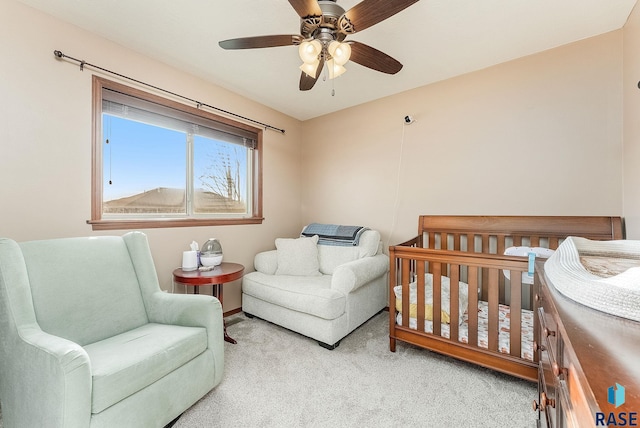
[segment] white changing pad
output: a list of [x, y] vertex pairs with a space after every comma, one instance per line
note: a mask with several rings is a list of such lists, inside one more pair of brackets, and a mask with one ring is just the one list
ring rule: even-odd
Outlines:
[[581, 257], [598, 257], [606, 263], [608, 258], [613, 266], [617, 260], [637, 260], [637, 266], [640, 266], [640, 241], [625, 240], [615, 241], [598, 241], [577, 237], [568, 237], [558, 248], [555, 253], [545, 264], [545, 273], [555, 288], [570, 299], [603, 312], [637, 321], [640, 321], [640, 267], [631, 267], [621, 273], [608, 276], [597, 275], [587, 269], [581, 261]]

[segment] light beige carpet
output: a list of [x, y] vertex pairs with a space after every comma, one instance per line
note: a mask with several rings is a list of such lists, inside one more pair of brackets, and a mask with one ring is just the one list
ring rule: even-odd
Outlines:
[[182, 415], [174, 426], [178, 428], [215, 427], [231, 428], [278, 427], [395, 427], [404, 426], [427, 427], [469, 427], [514, 428], [535, 426], [535, 414], [531, 409], [531, 402], [538, 395], [534, 384], [465, 363], [404, 344], [398, 344], [396, 353], [390, 353], [388, 346], [388, 312], [383, 312], [352, 333], [333, 352], [322, 348], [314, 341], [259, 319], [249, 319], [240, 314], [227, 319], [229, 334], [239, 341], [237, 345], [225, 343], [225, 373], [221, 384]]
[[237, 345], [225, 343], [225, 373], [221, 384], [181, 416], [175, 427], [389, 427], [407, 426], [426, 427], [535, 427], [535, 413], [530, 407], [537, 394], [535, 384], [465, 363], [405, 344], [398, 344], [396, 353], [389, 352], [388, 333], [388, 312], [382, 312], [345, 338], [334, 352], [321, 348], [315, 341], [259, 319], [249, 319], [240, 313], [227, 319], [229, 334], [239, 341]]

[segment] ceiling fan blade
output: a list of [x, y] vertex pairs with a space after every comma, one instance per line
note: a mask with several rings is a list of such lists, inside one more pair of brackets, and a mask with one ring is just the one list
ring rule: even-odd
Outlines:
[[396, 14], [420, 0], [364, 0], [347, 11], [339, 18], [338, 25], [339, 31], [346, 34], [351, 34], [361, 31], [382, 21]]
[[284, 46], [299, 45], [303, 39], [301, 35], [269, 35], [265, 36], [260, 36], [230, 39], [219, 42], [219, 46], [225, 49], [242, 49], [263, 48]]
[[351, 53], [350, 60], [368, 68], [388, 74], [395, 74], [401, 70], [403, 66], [401, 63], [388, 55], [376, 49], [362, 43], [354, 41], [349, 41], [351, 48]]
[[318, 0], [289, 0], [289, 2], [295, 10], [299, 16], [303, 19], [309, 17], [315, 16], [317, 17], [322, 16], [322, 11], [317, 1]]
[[302, 91], [307, 91], [312, 89], [321, 73], [324, 66], [324, 60], [322, 57], [317, 68], [315, 77], [312, 77], [303, 72], [301, 74], [299, 85], [299, 89]]

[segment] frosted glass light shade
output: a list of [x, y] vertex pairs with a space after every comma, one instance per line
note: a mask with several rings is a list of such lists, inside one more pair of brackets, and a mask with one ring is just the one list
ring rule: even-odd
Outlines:
[[341, 75], [346, 72], [346, 68], [343, 66], [338, 64], [332, 59], [326, 62], [329, 74], [329, 79], [333, 79], [340, 76]]
[[351, 52], [351, 48], [348, 43], [344, 43], [338, 42], [334, 40], [329, 44], [328, 49], [329, 53], [332, 57], [336, 64], [341, 66], [345, 64], [350, 58]]
[[318, 57], [322, 50], [322, 44], [317, 40], [310, 41], [303, 41], [299, 46], [299, 55], [301, 59], [304, 63], [312, 63], [318, 60]]
[[315, 78], [318, 66], [319, 66], [319, 60], [314, 61], [316, 62], [310, 63], [303, 63], [299, 68], [310, 77]]

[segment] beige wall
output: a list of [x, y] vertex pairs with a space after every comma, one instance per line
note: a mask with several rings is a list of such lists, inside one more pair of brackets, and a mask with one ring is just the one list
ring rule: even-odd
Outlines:
[[[311, 120], [304, 123], [304, 165], [303, 221], [338, 222], [369, 225], [382, 231], [386, 243], [396, 243], [415, 235], [419, 214], [588, 215], [622, 215], [622, 30], [592, 38]], [[412, 114], [417, 121], [409, 126], [403, 126], [403, 116]]]
[[623, 213], [625, 218], [627, 237], [631, 239], [640, 239], [640, 90], [637, 85], [640, 80], [640, 8], [636, 5], [624, 29], [624, 77], [623, 81], [624, 99], [624, 151], [623, 155], [624, 183], [624, 202]]
[[[86, 223], [90, 215], [91, 146], [91, 70], [80, 72], [78, 66], [56, 60], [52, 52], [57, 48], [69, 55], [251, 118], [286, 129], [286, 135], [271, 131], [264, 132], [264, 208], [265, 222], [261, 225], [159, 229], [146, 230], [163, 289], [171, 289], [171, 271], [181, 263], [181, 254], [193, 239], [202, 244], [210, 237], [219, 237], [227, 260], [240, 262], [253, 271], [253, 255], [259, 251], [272, 247], [275, 236], [291, 236], [300, 230], [300, 150], [301, 122], [186, 74], [149, 59], [10, 0], [1, 0], [0, 5], [0, 188], [0, 236], [9, 237], [18, 241], [69, 236], [96, 235]], [[225, 312], [240, 307], [240, 281], [225, 286]], [[100, 234], [121, 234], [127, 231], [113, 231]]]
[[[180, 254], [193, 239], [202, 244], [209, 236], [221, 239], [226, 259], [242, 263], [251, 271], [254, 253], [272, 248], [275, 236], [295, 236], [303, 224], [313, 221], [368, 225], [381, 231], [386, 245], [414, 236], [419, 214], [626, 215], [629, 237], [640, 239], [640, 141], [640, 126], [634, 116], [640, 114], [640, 90], [635, 86], [640, 78], [640, 18], [637, 11], [624, 29], [342, 111], [303, 123], [61, 22], [11, 0], [1, 0], [0, 5], [0, 169], [0, 235], [22, 240], [99, 234], [85, 224], [90, 215], [91, 138], [90, 95], [92, 70], [78, 71], [78, 66], [54, 60], [53, 50], [59, 49], [70, 55], [287, 130], [285, 135], [267, 130], [264, 135], [264, 225], [160, 229], [147, 229], [162, 288], [171, 289], [171, 270], [180, 264]], [[225, 287], [225, 312], [240, 307], [240, 282]], [[411, 113], [418, 121], [404, 127], [403, 117]]]

